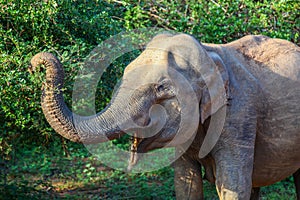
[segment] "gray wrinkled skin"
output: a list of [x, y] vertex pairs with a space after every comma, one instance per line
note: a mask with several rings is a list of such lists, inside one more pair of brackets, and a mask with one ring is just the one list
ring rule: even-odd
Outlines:
[[[176, 195], [178, 199], [203, 199], [201, 166], [205, 167], [205, 177], [211, 182], [215, 182], [219, 197], [226, 200], [239, 199], [246, 200], [250, 199], [252, 189], [272, 184], [294, 174], [299, 200], [300, 133], [300, 48], [286, 40], [273, 39], [263, 36], [247, 36], [233, 42], [219, 45], [209, 44], [201, 44], [189, 35], [159, 35], [153, 39], [142, 54], [127, 67], [124, 73], [124, 80], [118, 93], [107, 108], [94, 116], [88, 117], [73, 116], [80, 118], [82, 122], [75, 127], [71, 112], [64, 103], [60, 89], [63, 84], [62, 66], [56, 58], [50, 54], [44, 53], [37, 54], [32, 60], [32, 67], [43, 63], [47, 69], [47, 80], [42, 100], [42, 105], [45, 116], [53, 128], [61, 135], [74, 141], [89, 143], [101, 142], [120, 137], [124, 134], [118, 125], [124, 118], [130, 118], [142, 125], [146, 125], [149, 121], [149, 108], [154, 104], [161, 104], [167, 111], [167, 122], [164, 128], [157, 134], [149, 138], [142, 139], [137, 147], [137, 152], [144, 152], [163, 147], [173, 139], [178, 129], [181, 106], [176, 99], [176, 95], [169, 85], [163, 85], [162, 79], [169, 80], [168, 74], [164, 74], [161, 67], [145, 68], [145, 75], [141, 74], [135, 79], [151, 77], [152, 84], [136, 90], [133, 97], [128, 99], [122, 98], [122, 88], [128, 88], [126, 84], [137, 80], [128, 79], [130, 72], [139, 66], [160, 64], [164, 68], [173, 68], [179, 71], [189, 80], [199, 99], [200, 117], [198, 132], [190, 148], [174, 163]], [[228, 98], [226, 103], [219, 107], [226, 106], [226, 119], [221, 135], [217, 143], [204, 159], [199, 159], [199, 151], [213, 115], [218, 115], [219, 110], [210, 106], [219, 97], [217, 92], [220, 87], [224, 87]], [[218, 69], [224, 82], [222, 86], [213, 84], [215, 73], [208, 74], [211, 78], [210, 84], [216, 89], [211, 94], [207, 90], [198, 69], [211, 69], [213, 65]], [[256, 198], [258, 189], [253, 189], [252, 198]], [[175, 145], [180, 152], [181, 143]]]

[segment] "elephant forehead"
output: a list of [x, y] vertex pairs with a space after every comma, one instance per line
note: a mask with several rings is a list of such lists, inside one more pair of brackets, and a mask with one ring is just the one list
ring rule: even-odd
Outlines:
[[160, 34], [152, 39], [148, 44], [145, 51], [137, 58], [131, 63], [127, 66], [124, 73], [134, 70], [139, 67], [144, 66], [153, 66], [153, 69], [159, 70], [166, 67], [170, 64], [170, 56], [168, 55], [173, 55], [177, 62], [181, 63], [185, 63], [187, 61], [191, 61], [194, 57], [198, 57], [196, 60], [200, 59], [199, 56], [200, 45], [192, 36], [185, 34], [172, 35], [168, 34]]
[[128, 65], [125, 69], [124, 74], [126, 74], [133, 71], [133, 70], [137, 70], [141, 68], [142, 68], [147, 71], [151, 70], [152, 71], [158, 70], [162, 70], [166, 68], [168, 64], [168, 52], [164, 50], [146, 49], [144, 52]]
[[175, 46], [180, 46], [184, 47], [184, 46], [193, 48], [197, 48], [198, 43], [195, 38], [192, 37], [192, 36], [185, 34], [169, 35], [161, 34], [164, 36], [159, 35], [155, 37], [151, 40], [147, 46], [147, 49], [151, 48], [152, 49], [156, 49], [169, 50], [173, 48]]

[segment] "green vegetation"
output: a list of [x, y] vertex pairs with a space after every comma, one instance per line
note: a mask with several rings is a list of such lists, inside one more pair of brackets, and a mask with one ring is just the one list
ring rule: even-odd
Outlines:
[[[154, 1], [80, 0], [0, 0], [0, 117], [0, 199], [45, 199], [51, 198], [104, 199], [174, 199], [173, 180], [173, 172], [170, 167], [151, 173], [137, 174], [127, 174], [109, 169], [93, 159], [82, 145], [70, 143], [54, 133], [44, 118], [40, 106], [41, 85], [44, 79], [43, 71], [32, 73], [28, 70], [29, 62], [33, 55], [41, 51], [48, 51], [57, 55], [65, 67], [66, 74], [65, 97], [66, 101], [70, 104], [72, 95], [72, 83], [78, 69], [90, 51], [100, 43], [106, 39], [125, 30], [147, 27], [157, 27], [192, 34], [202, 42], [225, 43], [249, 34], [259, 34], [286, 39], [300, 45], [300, 5], [299, 0], [267, 0], [257, 1], [245, 0], [239, 1], [229, 0], [187, 1], [170, 1], [164, 0]], [[114, 85], [120, 76], [123, 69], [129, 61], [132, 55], [117, 60], [107, 72], [99, 84], [99, 98], [97, 104], [99, 110], [104, 107], [109, 100]], [[281, 182], [262, 189], [262, 199], [290, 199], [295, 197], [292, 179], [289, 178]], [[217, 198], [214, 186], [205, 182], [205, 194], [208, 199], [213, 199]]]

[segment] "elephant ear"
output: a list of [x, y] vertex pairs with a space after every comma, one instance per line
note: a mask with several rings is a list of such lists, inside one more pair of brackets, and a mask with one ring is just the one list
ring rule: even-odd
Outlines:
[[212, 70], [209, 75], [204, 75], [204, 79], [206, 86], [202, 90], [202, 94], [200, 102], [200, 107], [201, 121], [202, 125], [206, 119], [215, 113], [223, 106], [227, 104], [227, 100], [229, 95], [229, 78], [228, 73], [226, 67], [221, 58], [217, 53], [210, 51], [206, 53], [208, 54], [208, 59], [210, 59], [214, 62], [208, 62], [209, 64], [215, 66], [208, 66]]

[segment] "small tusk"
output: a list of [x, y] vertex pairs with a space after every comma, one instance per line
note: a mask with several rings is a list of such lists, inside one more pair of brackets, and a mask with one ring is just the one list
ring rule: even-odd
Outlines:
[[141, 139], [137, 137], [136, 138], [137, 134], [136, 132], [133, 137], [132, 135], [132, 142], [130, 150], [131, 152], [128, 166], [127, 170], [130, 171], [133, 167], [133, 166], [137, 164], [138, 159], [138, 155], [137, 148], [138, 150], [138, 145], [141, 140]]

